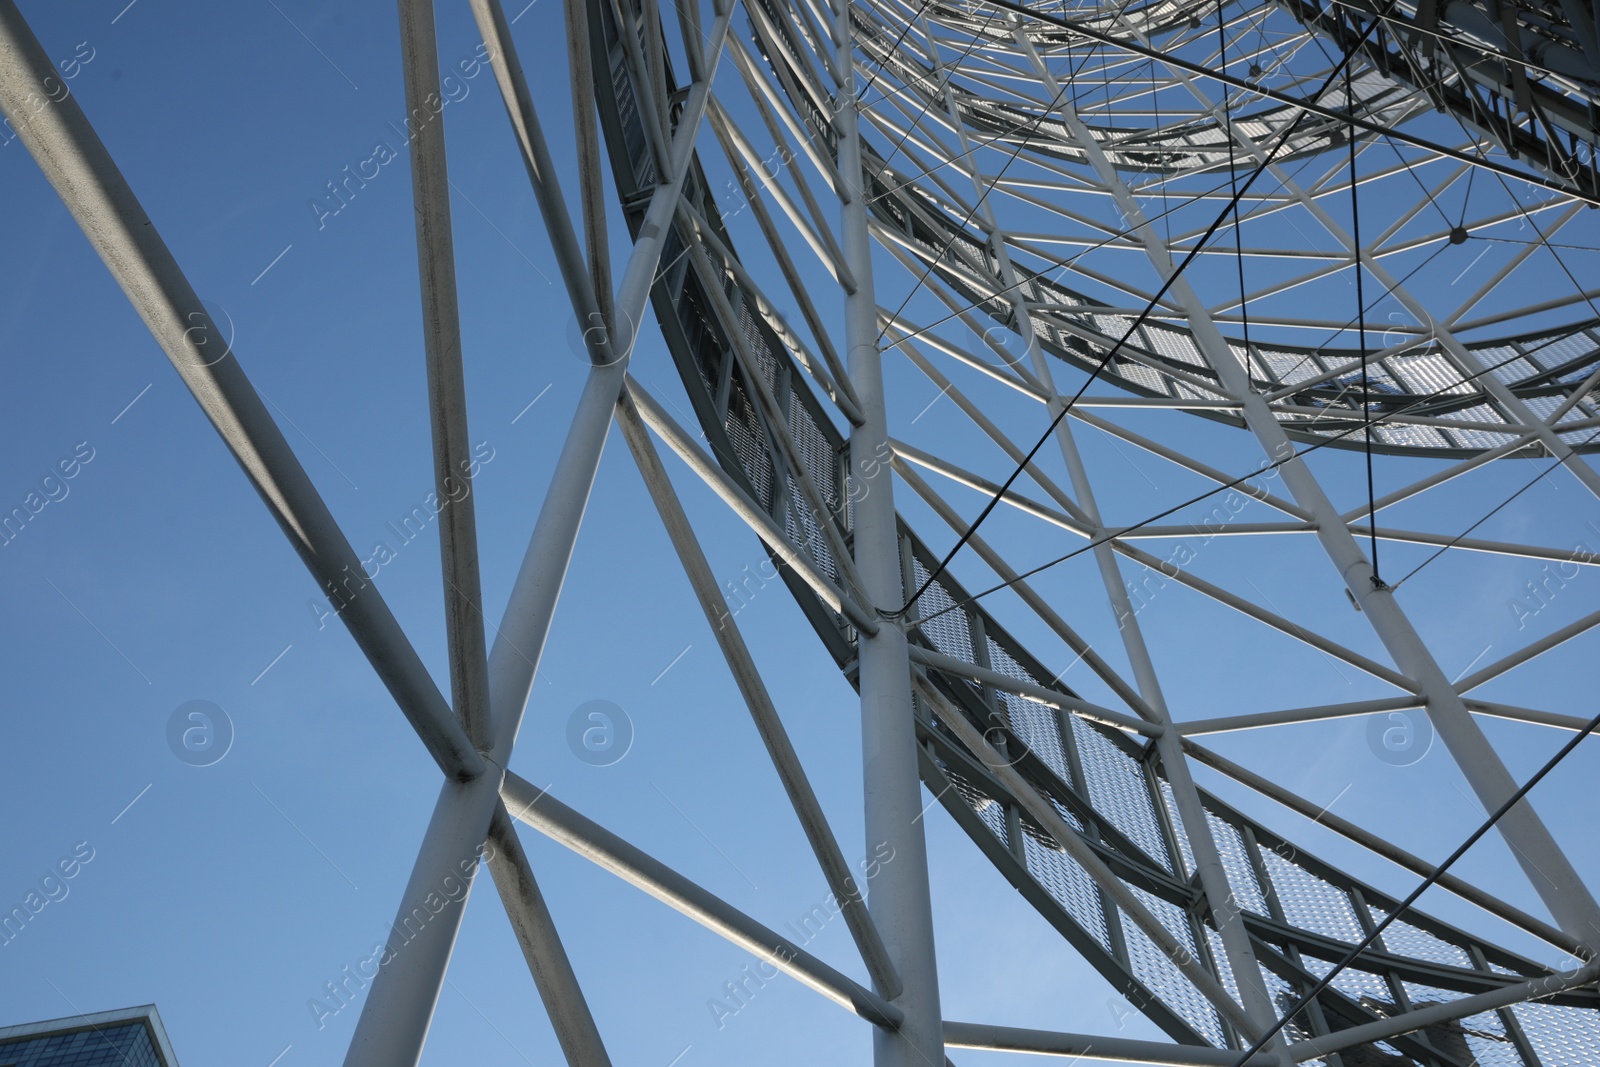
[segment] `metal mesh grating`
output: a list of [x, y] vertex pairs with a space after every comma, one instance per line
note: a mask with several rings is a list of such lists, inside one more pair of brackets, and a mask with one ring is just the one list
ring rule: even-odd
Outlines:
[[1221, 983], [1235, 1001], [1241, 1001], [1237, 980], [1220, 935], [1216, 929], [1207, 924], [1202, 926], [1210, 953], [1211, 967]]
[[830, 519], [818, 517], [808, 501], [798, 480], [792, 477], [785, 477], [789, 497], [785, 515], [786, 534], [791, 542], [804, 550], [823, 573], [835, 581], [839, 580], [838, 565], [823, 526]]
[[1166, 870], [1171, 871], [1171, 862], [1163, 835], [1158, 823], [1142, 766], [1095, 727], [1073, 718], [1072, 727], [1092, 803], [1112, 824]]
[[[1061, 734], [1060, 719], [1056, 709], [1020, 695], [997, 691], [995, 695], [1006, 713], [1012, 730], [1052, 771], [1062, 783], [1072, 783], [1072, 778]], [[1023, 668], [1009, 652], [991, 637], [986, 639], [990, 667], [1006, 676], [1040, 685], [1039, 680]]]
[[1029, 750], [1041, 759], [1063, 783], [1071, 783], [1070, 771], [1062, 745], [1056, 710], [1037, 701], [1011, 693], [997, 692], [996, 696], [1006, 712], [1012, 732], [1027, 745]]
[[[1441, 939], [1403, 920], [1394, 920], [1381, 934], [1382, 943], [1389, 952], [1404, 955], [1457, 967], [1468, 968], [1474, 966], [1471, 956], [1465, 949]], [[1387, 911], [1369, 905], [1369, 910], [1375, 922], [1381, 923], [1388, 915]]]
[[1600, 1048], [1600, 1014], [1591, 1010], [1555, 1006], [1537, 1003], [1515, 1005], [1511, 1010], [1538, 1057], [1543, 1067], [1594, 1067]]
[[1234, 826], [1207, 810], [1207, 821], [1227, 875], [1236, 903], [1244, 909], [1263, 915], [1270, 914], [1266, 899], [1242, 836]]
[[1157, 778], [1161, 801], [1173, 832], [1173, 838], [1176, 843], [1181, 865], [1180, 875], [1184, 877], [1192, 876], [1197, 869], [1192, 849], [1181, 814], [1175, 800], [1174, 792], [1170, 782], [1163, 777]]
[[[1332, 980], [1332, 988], [1369, 1011], [1379, 1015], [1391, 1015], [1396, 1013], [1393, 991], [1387, 980], [1380, 975], [1353, 967], [1346, 967]], [[1302, 961], [1302, 965], [1307, 972], [1318, 978], [1324, 977], [1333, 969], [1333, 964], [1327, 961], [1306, 956]]]
[[1349, 943], [1356, 943], [1362, 939], [1364, 932], [1346, 892], [1271, 851], [1263, 851], [1262, 857], [1276, 896], [1288, 922], [1308, 930]]
[[764, 439], [764, 430], [740, 380], [739, 372], [735, 370], [724, 426], [739, 464], [752, 484], [756, 501], [767, 511], [771, 511], [774, 498], [774, 474], [772, 461]]
[[1100, 894], [1091, 876], [1074, 860], [1045, 837], [1029, 821], [1024, 821], [1022, 839], [1026, 867], [1031, 875], [1072, 918], [1104, 948], [1109, 951], [1111, 944]]
[[[1526, 1067], [1525, 1061], [1516, 1048], [1498, 1012], [1489, 1011], [1429, 1027], [1419, 1033], [1440, 1051], [1475, 1067]], [[1462, 999], [1466, 994], [1405, 982], [1403, 988], [1413, 1010], [1434, 1004]]]
[[[1260, 971], [1263, 985], [1276, 1012], [1280, 1016], [1291, 1009], [1301, 996], [1285, 979], [1263, 967]], [[1306, 1013], [1300, 1012], [1284, 1026], [1283, 1034], [1286, 1040], [1291, 1043], [1307, 1040], [1312, 1036], [1307, 1027]], [[1326, 1065], [1328, 1061], [1322, 1058], [1300, 1061], [1305, 1064]]]
[[[971, 633], [965, 612], [958, 610], [945, 610], [954, 606], [955, 602], [942, 583], [933, 582], [919, 600], [919, 609], [924, 616], [934, 615], [938, 616], [918, 623], [918, 627], [939, 652], [959, 658], [969, 663], [975, 662]], [[912, 556], [915, 586], [920, 587], [926, 581], [930, 573], [919, 558]]]
[[636, 187], [647, 188], [655, 182], [655, 169], [653, 159], [649, 152], [645, 151], [646, 137], [642, 120], [633, 91], [632, 82], [626, 71], [626, 55], [619, 42], [609, 50], [610, 70], [613, 91], [621, 127], [630, 158], [633, 162]]
[[[1134, 975], [1154, 992], [1167, 1005], [1213, 1045], [1222, 1046], [1226, 1043], [1221, 1022], [1209, 1002], [1182, 974], [1166, 954], [1123, 912], [1122, 929]], [[1198, 958], [1203, 955], [1195, 944], [1186, 915], [1182, 910], [1166, 901], [1133, 887], [1133, 892], [1180, 945]]]
[[787, 415], [796, 449], [829, 508], [838, 509], [840, 495], [836, 456], [830, 441], [821, 431], [799, 392], [791, 390]]
[[991, 797], [968, 779], [947, 767], [945, 771], [956, 791], [998, 840], [1009, 847], [1009, 837], [1003, 805]]
[[[743, 299], [742, 291], [736, 290], [728, 294], [729, 302], [738, 306], [740, 335], [757, 359], [761, 375], [770, 388], [777, 384], [778, 359], [767, 344], [764, 336], [750, 307]], [[726, 276], [719, 274], [716, 280], [730, 285]]]

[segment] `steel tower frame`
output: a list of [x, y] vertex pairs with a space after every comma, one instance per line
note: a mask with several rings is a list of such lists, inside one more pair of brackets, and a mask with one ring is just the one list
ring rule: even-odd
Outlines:
[[[492, 878], [569, 1063], [611, 1063], [513, 824], [519, 820], [616, 874], [871, 1023], [878, 1065], [943, 1064], [947, 1047], [1007, 1050], [1142, 1063], [1230, 1064], [1362, 937], [1390, 925], [1250, 1063], [1473, 1065], [1492, 1046], [1505, 1063], [1559, 1067], [1600, 1053], [1600, 908], [1529, 802], [1518, 803], [1498, 824], [1554, 922], [1530, 915], [1199, 744], [1211, 733], [1423, 708], [1487, 811], [1517, 788], [1475, 715], [1580, 730], [1582, 718], [1472, 698], [1477, 687], [1600, 625], [1596, 611], [1463, 678], [1450, 681], [1360, 541], [1369, 538], [1592, 567], [1593, 553], [1378, 526], [1376, 513], [1502, 458], [1547, 456], [1598, 497], [1600, 476], [1582, 457], [1600, 437], [1600, 318], [1551, 325], [1589, 292], [1471, 314], [1596, 196], [1594, 20], [1582, 3], [1245, 7], [1174, 4], [1032, 8], [1002, 0], [911, 5], [900, 0], [714, 0], [709, 29], [693, 2], [675, 6], [688, 82], [675, 80], [668, 14], [653, 0], [565, 0], [582, 222], [574, 223], [500, 0], [470, 1], [592, 365], [495, 639], [486, 640], [471, 496], [440, 525], [451, 695], [440, 693], [170, 252], [12, 1], [0, 0], [0, 107], [206, 413], [440, 768], [444, 779], [393, 925], [424, 909], [435, 916], [384, 956], [344, 1062], [385, 1066], [419, 1062], [468, 897], [431, 907], [442, 877], [471, 878], [487, 840]], [[517, 776], [508, 766], [612, 421], [616, 421], [861, 955], [870, 989]], [[948, 1021], [940, 1008], [921, 789], [924, 785], [1027, 901], [1174, 1043]], [[756, 534], [861, 701], [866, 840], [895, 849], [868, 896], [853, 876], [658, 453], [661, 441]], [[1180, 722], [1169, 708], [1130, 572], [1158, 574], [1394, 688], [1383, 698]], [[1139, 542], [1223, 533], [1314, 537], [1393, 666], [1146, 551]], [[410, 145], [436, 487], [449, 496], [469, 442], [442, 120], [420, 123]], [[1422, 913], [1318, 859], [1196, 785], [1189, 760], [1211, 767], [1575, 958], [1556, 970]], [[1084, 542], [1130, 667], [1114, 667], [921, 471], [933, 473]], [[1076, 425], [1146, 450], [1281, 519], [1119, 524], [1102, 516]], [[1049, 500], [1041, 502], [891, 432], [883, 359], [903, 353]], [[911, 529], [895, 501], [908, 487], [1123, 706], [1090, 701], [1061, 683]], [[1327, 204], [1368, 186], [1415, 180], [1431, 204], [1477, 172], [1541, 189], [1534, 206], [1512, 197], [1442, 230], [1413, 228], [1425, 206], [1399, 212], [1378, 240], [1364, 243]], [[1540, 236], [1464, 302], [1441, 316], [1411, 284], [1405, 255], [1520, 217]], [[1353, 268], [1412, 316], [1396, 344], [1335, 348], [1349, 322], [1280, 308], [1308, 285]], [[1444, 466], [1363, 506], [1340, 513], [1304, 455], [1325, 446], [1438, 457]], [[1268, 459], [1238, 476], [1114, 420], [1115, 412], [1197, 414], [1248, 429]], [[922, 348], [1042, 406], [1071, 488], [1059, 486]], [[1219, 300], [1182, 271], [1210, 238], [1191, 222], [1238, 190], [1240, 165], [1272, 175], [1271, 191], [1234, 196], [1238, 300]], [[700, 423], [698, 438], [627, 372], [650, 303]], [[407, 110], [424, 114], [440, 91], [432, 0], [399, 0]], [[710, 130], [777, 270], [741, 260], [696, 144]], [[879, 293], [908, 277], [990, 350], [971, 352]], [[1244, 226], [1296, 211], [1320, 221], [1329, 240], [1246, 248]], [[602, 140], [634, 247], [614, 289], [608, 252]], [[1149, 269], [1106, 271], [1050, 251], [1051, 242], [1141, 256]], [[1357, 174], [1355, 142], [1423, 153]], [[1245, 258], [1305, 262], [1246, 293]], [[1121, 392], [1071, 395], [1054, 380], [1058, 371], [1103, 377]], [[1293, 69], [1294, 57], [1327, 46], [1351, 60], [1339, 97], [1335, 62]], [[1199, 175], [1212, 186], [1153, 216], [1151, 199]], [[1029, 233], [1007, 221], [1019, 204], [1051, 213], [1059, 229]], [[1351, 148], [1348, 176], [1299, 174], [1341, 144]], [[754, 113], [784, 162], [774, 170], [737, 119]], [[1431, 108], [1476, 131], [1464, 149], [1440, 141]], [[842, 291], [839, 325], [812, 298], [819, 270]], [[729, 66], [748, 90], [748, 107], [712, 91]], [[1113, 206], [1120, 228], [1091, 220], [1072, 195]], [[1140, 111], [1172, 91], [1196, 101], [1182, 114]], [[779, 282], [806, 322], [802, 333], [778, 309]], [[1224, 55], [1203, 56], [1213, 14]], [[1417, 169], [1453, 168], [1430, 190]], [[797, 264], [784, 231], [815, 257]]]

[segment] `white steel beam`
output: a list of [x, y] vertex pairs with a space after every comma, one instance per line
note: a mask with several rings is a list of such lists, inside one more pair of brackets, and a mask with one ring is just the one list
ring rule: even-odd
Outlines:
[[760, 74], [757, 64], [741, 41], [731, 40], [729, 46], [747, 88], [764, 117], [777, 116], [832, 192], [837, 190], [838, 175], [835, 163], [831, 156], [817, 147], [817, 134], [802, 127], [767, 79]]
[[[1156, 722], [1157, 718], [1135, 686], [1107, 663], [1077, 631], [1069, 625], [1044, 596], [1040, 594], [979, 534], [971, 534], [965, 544], [1005, 582], [1008, 590], [1016, 595], [1092, 670], [1133, 710], [1149, 722]], [[967, 532], [968, 526], [940, 496], [909, 466], [897, 459], [895, 469], [903, 481], [958, 533]], [[910, 617], [910, 624], [921, 624], [921, 615]]]
[[469, 0], [482, 39], [489, 47], [491, 65], [544, 221], [569, 298], [593, 362], [605, 365], [616, 361], [620, 354], [614, 351], [614, 342], [632, 343], [633, 333], [608, 327], [562, 192], [559, 180], [500, 0]]
[[1045, 705], [1075, 714], [1084, 718], [1150, 738], [1161, 734], [1165, 727], [1081, 700], [1059, 691], [1030, 683], [991, 669], [917, 645], [910, 645], [909, 654], [913, 662], [1022, 696]]
[[[944, 354], [1030, 398], [1043, 403], [1045, 399], [1042, 389], [1035, 383], [1031, 383], [1007, 372], [1010, 368], [1010, 363], [1005, 370], [930, 332], [931, 328], [919, 329], [902, 315], [891, 313], [888, 308], [879, 308], [880, 319], [889, 329], [890, 344], [885, 347], [885, 352], [900, 347], [931, 380], [949, 382], [936, 370], [928, 371], [932, 364], [921, 356], [912, 340]], [[909, 259], [902, 258], [901, 263], [909, 263]]]
[[500, 792], [501, 770], [490, 762], [491, 771], [468, 783], [443, 783], [386, 944], [344, 1060], [345, 1067], [414, 1067], [420, 1060], [449, 963]]
[[[1170, 561], [1164, 561], [1115, 537], [1115, 530], [1097, 535], [1098, 543], [1109, 544], [1119, 553], [1168, 579], [1174, 580], [1310, 646], [1402, 689], [1413, 689], [1412, 683], [1401, 674], [1201, 578]], [[1007, 589], [1022, 599], [1077, 652], [1083, 642], [1019, 573], [978, 534], [971, 534], [966, 543], [1006, 584]], [[904, 481], [957, 533], [964, 533], [970, 524], [897, 455], [894, 467]], [[1085, 660], [1136, 710], [1144, 714], [1145, 700], [1116, 675], [1085, 655]], [[1153, 713], [1145, 715], [1152, 721], [1157, 721]]]
[[[894, 1003], [906, 1016], [899, 1030], [874, 1032], [874, 1061], [878, 1067], [924, 1067], [945, 1061], [926, 843], [920, 815], [922, 799], [906, 633], [895, 625], [881, 625], [875, 634], [860, 632], [857, 639], [863, 753], [866, 843], [870, 849], [882, 841], [894, 849], [895, 861], [880, 870], [869, 904], [904, 989]], [[849, 448], [852, 481], [860, 478], [865, 492], [853, 507], [855, 555], [867, 597], [880, 610], [899, 608], [907, 594], [902, 588], [898, 526], [891, 468], [882, 462], [889, 450], [885, 391], [877, 332], [876, 303], [856, 87], [852, 76], [834, 96], [843, 252], [857, 285], [844, 299], [844, 334], [849, 377], [864, 418], [851, 430]], [[834, 38], [838, 42], [837, 69], [853, 73], [854, 33], [848, 0], [833, 0]]]
[[[1418, 531], [1397, 529], [1379, 526], [1375, 532], [1379, 539], [1404, 543], [1430, 545], [1503, 556], [1600, 567], [1600, 556], [1586, 548], [1557, 549], [1540, 546]], [[1351, 524], [1349, 530], [1358, 537], [1366, 537], [1374, 532], [1369, 524]]]
[[[711, 125], [725, 141], [724, 147], [731, 166], [738, 167], [735, 151], [744, 164], [741, 173], [753, 172], [825, 269], [848, 291], [855, 287], [854, 275], [842, 261], [842, 254], [830, 229], [819, 219], [815, 224], [801, 212], [775, 174], [768, 174], [766, 161], [714, 96], [710, 104], [709, 116]], [[746, 186], [746, 196], [756, 193], [753, 187]]]
[[1166, 562], [1140, 548], [1120, 540], [1113, 543], [1117, 552], [1141, 563], [1147, 568], [1198, 591], [1217, 601], [1260, 621], [1283, 633], [1349, 664], [1400, 689], [1415, 691], [1417, 684], [1405, 675], [1267, 609], [1259, 606], [1170, 562]]
[[1572, 622], [1457, 681], [1454, 687], [1456, 692], [1464, 694], [1586, 632], [1600, 623], [1600, 610]]
[[[1099, 1035], [1074, 1034], [986, 1024], [946, 1021], [943, 1027], [947, 1047], [978, 1050], [1012, 1052], [1098, 1063], [1104, 1062], [1171, 1067], [1239, 1067], [1239, 1051]], [[1247, 1061], [1246, 1067], [1271, 1067], [1278, 1062], [1274, 1055], [1259, 1053]]]
[[[689, 221], [708, 252], [713, 253], [735, 278], [779, 340], [795, 359], [819, 385], [828, 397], [852, 423], [860, 423], [859, 409], [845, 386], [846, 379], [835, 355], [825, 355], [827, 366], [820, 365], [799, 336], [737, 257], [722, 241], [701, 213], [685, 200], [679, 200], [679, 215]], [[820, 320], [813, 321], [816, 312], [801, 286], [796, 295], [825, 353], [833, 353], [826, 332], [820, 330]], [[839, 376], [835, 376], [830, 367], [838, 368]]]
[[490, 847], [486, 859], [507, 914], [569, 1067], [611, 1067], [611, 1062], [545, 900], [535, 880], [525, 852], [502, 802], [494, 810], [488, 841]]
[[1454, 1020], [1534, 1000], [1593, 982], [1600, 973], [1600, 962], [1593, 962], [1566, 972], [1560, 972], [1496, 990], [1435, 1003], [1358, 1026], [1340, 1030], [1291, 1045], [1287, 1052], [1296, 1061], [1321, 1060], [1328, 1054], [1412, 1032]]
[[[776, 120], [763, 94], [751, 89], [750, 94], [764, 125], [785, 164], [795, 158], [783, 126]], [[811, 218], [821, 227], [826, 225], [822, 211], [802, 168], [794, 168], [789, 172], [806, 205]], [[734, 59], [743, 74], [749, 57], [741, 45], [733, 50]], [[808, 151], [808, 155], [815, 157], [815, 149], [808, 138], [801, 148]], [[834, 242], [835, 253], [842, 258], [842, 252]], [[745, 83], [749, 88], [749, 77]]]
[[1104, 533], [1086, 519], [1076, 519], [1019, 493], [1013, 488], [1002, 489], [1000, 484], [966, 470], [953, 463], [895, 439], [892, 443], [895, 456], [990, 497], [1000, 496], [1001, 501], [1023, 513], [1085, 538], [1092, 538]]
[[[1184, 749], [1191, 757], [1420, 877], [1429, 878], [1438, 874], [1435, 866], [1388, 841], [1330, 812], [1327, 804], [1317, 804], [1294, 793], [1185, 737]], [[1547, 923], [1509, 905], [1500, 898], [1447, 872], [1437, 876], [1436, 885], [1551, 944], [1573, 954], [1583, 950], [1579, 942]]]
[[1365, 502], [1343, 513], [1340, 518], [1346, 522], [1354, 522], [1421, 493], [1481, 466], [1526, 448], [1529, 442], [1527, 434], [1519, 433], [1512, 440], [1494, 448], [1481, 451], [1469, 458], [1450, 465], [1428, 476], [1376, 499], [1369, 504]]
[[[1084, 405], [1082, 401], [1071, 410], [1070, 417], [1134, 445], [1142, 450], [1189, 470], [1221, 485], [1229, 485], [1236, 482], [1238, 476], [1229, 474], [1083, 409]], [[1236, 486], [1238, 491], [1283, 513], [1310, 523], [1309, 514], [1297, 504], [1269, 493], [1264, 489], [1245, 482]]]
[[1567, 715], [1465, 697], [1464, 702], [1470, 711], [1491, 717], [1552, 727], [1573, 732], [1582, 731], [1586, 726], [1588, 721], [1577, 716]]
[[563, 0], [574, 129], [586, 252], [592, 289], [598, 299], [602, 316], [613, 330], [611, 300], [613, 292], [605, 203], [606, 185], [601, 159], [589, 19], [589, 4], [584, 0]]
[[[647, 893], [882, 1029], [899, 1026], [904, 1015], [897, 1007], [691, 881], [512, 773], [506, 774], [501, 794], [510, 815]], [[898, 857], [884, 868], [900, 861]]]
[[611, 413], [625, 377], [625, 361], [591, 368], [496, 634], [489, 657], [490, 696], [493, 719], [494, 754], [503, 762], [509, 758], [535, 678], [610, 427]]
[[897, 996], [902, 986], [866, 905], [862, 887], [850, 870], [749, 649], [721, 593], [701, 547], [632, 400], [625, 394], [617, 404], [617, 420], [698, 600], [786, 792], [877, 989], [889, 1000]]
[[[469, 472], [475, 468], [469, 439], [443, 114], [434, 121], [419, 123], [409, 142], [423, 322], [436, 498], [451, 504], [440, 512], [439, 535], [445, 618], [453, 707], [469, 738], [480, 751], [488, 749], [490, 735], [486, 653], [474, 499]], [[429, 99], [440, 100], [439, 72], [433, 0], [401, 0], [399, 6], [402, 65], [408, 115], [430, 114]]]
[[0, 0], [0, 107], [251, 482], [351, 634], [446, 776], [463, 781], [484, 772], [484, 764], [334, 519], [180, 267], [12, 0]]
[[1419, 697], [1405, 696], [1338, 704], [1186, 721], [1174, 724], [1178, 733], [1186, 737], [1254, 729], [1271, 726], [1320, 721], [1419, 708], [1423, 705]]
[[[747, 388], [772, 429], [771, 439], [777, 453], [780, 484], [785, 481], [784, 472], [793, 478], [810, 510], [813, 523], [822, 530], [829, 552], [834, 558], [845, 588], [860, 597], [862, 580], [850, 556], [850, 552], [804, 456], [791, 431], [789, 415], [778, 401], [759, 361], [741, 329], [734, 329], [728, 332], [732, 350]], [[690, 259], [715, 310], [724, 322], [737, 323], [739, 319], [729, 301], [710, 258], [700, 243], [690, 245]]]
[[694, 440], [638, 382], [629, 378], [627, 389], [643, 420], [779, 557], [799, 575], [824, 603], [864, 631], [872, 632], [878, 625], [874, 618], [823, 574], [806, 552], [796, 549], [782, 529]]

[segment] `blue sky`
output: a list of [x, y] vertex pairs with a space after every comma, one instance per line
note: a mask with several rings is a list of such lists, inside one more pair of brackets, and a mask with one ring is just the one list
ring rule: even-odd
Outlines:
[[[67, 459], [77, 472], [0, 555], [7, 774], [0, 776], [0, 901], [19, 899], [82, 841], [94, 855], [0, 955], [1, 1024], [157, 1002], [183, 1063], [304, 1066], [340, 1063], [359, 1004], [317, 1025], [306, 1001], [368, 953], [391, 919], [436, 792], [437, 771], [342, 626], [318, 627], [311, 580], [20, 142], [0, 146], [5, 227], [0, 256], [0, 506], [18, 505]], [[424, 499], [432, 483], [407, 159], [390, 162], [335, 216], [311, 207], [343, 169], [369, 159], [403, 116], [395, 18], [389, 7], [274, 0], [233, 5], [78, 0], [24, 7], [50, 56], [77, 63], [71, 87], [203, 299], [232, 328], [236, 353], [360, 554]], [[512, 769], [773, 926], [804, 914], [827, 893], [627, 454], [612, 434]], [[486, 68], [446, 108], [472, 437], [490, 450], [475, 495], [490, 618], [502, 607], [586, 370], [524, 172]], [[617, 1063], [868, 1062], [867, 1026], [794, 983], [780, 979], [719, 1030], [706, 1006], [749, 957], [531, 832], [523, 838]], [[1111, 994], [940, 813], [928, 820], [947, 1017], [1081, 1031], [1116, 1031]], [[1216, 741], [1219, 749], [1266, 771], [1296, 761], [1289, 785], [1435, 859], [1477, 821], [1441, 752], [1403, 769], [1374, 760], [1359, 720]], [[1145, 614], [1178, 718], [1381, 695], [1317, 654], [1263, 638], [1205, 639], [1215, 611], [1175, 588]], [[863, 856], [856, 701], [785, 591], [771, 584], [738, 616], [850, 860]], [[424, 1062], [555, 1063], [560, 1055], [493, 890], [481, 881], [469, 909]], [[1522, 631], [1506, 604], [1540, 569], [1527, 561], [1447, 559], [1423, 572], [1408, 604], [1450, 674], [1589, 611], [1600, 579], [1588, 571]], [[1382, 654], [1310, 539], [1262, 560], [1254, 541], [1207, 546], [1207, 576], [1245, 581], [1369, 655]], [[437, 679], [446, 680], [437, 543], [431, 529], [381, 570], [381, 590]], [[1600, 508], [1573, 483], [1551, 478], [1479, 533], [1600, 549]], [[559, 4], [544, 0], [523, 10], [515, 30], [552, 145], [570, 144]], [[1589, 833], [1593, 743], [1539, 789], [1538, 802], [1590, 883], [1600, 882], [1600, 853]], [[1086, 436], [1092, 466], [1120, 471], [1101, 506], [1140, 516], [1191, 491], [1188, 476]], [[760, 546], [674, 460], [668, 463], [720, 579], [761, 562]], [[597, 698], [621, 705], [636, 727], [632, 751], [610, 768], [583, 764], [566, 747], [567, 716]], [[1517, 701], [1588, 716], [1591, 638], [1545, 657]], [[175, 759], [165, 732], [174, 709], [196, 699], [221, 705], [235, 730], [227, 756], [203, 768]], [[1524, 464], [1451, 486], [1414, 521], [1458, 530], [1532, 476]], [[1341, 848], [1320, 831], [1223, 786], [1222, 795], [1399, 893], [1411, 880]], [[1116, 643], [1086, 560], [1052, 571], [1039, 587], [1083, 611], [1085, 631]], [[1233, 429], [1163, 417], [1226, 468], [1248, 469], [1255, 447]], [[1463, 870], [1532, 910], [1537, 907], [1497, 841], [1469, 856]], [[1550, 730], [1488, 723], [1520, 778], [1560, 743]], [[645, 331], [633, 370], [657, 395], [688, 407], [654, 328]], [[443, 4], [438, 34], [444, 62], [470, 61], [479, 42], [464, 4]], [[903, 422], [937, 395], [904, 361], [887, 363], [893, 408]], [[1026, 561], [1062, 551], [1002, 512], [985, 534]], [[1337, 492], [1358, 500], [1359, 457], [1322, 454], [1319, 468]], [[863, 973], [841, 922], [811, 947], [853, 976]], [[999, 390], [993, 406], [1030, 444], [1040, 418]], [[940, 522], [902, 491], [901, 505], [931, 544], [951, 543]], [[1071, 659], [1019, 617], [1014, 627], [1052, 665]], [[1384, 485], [1421, 476], [1432, 461], [1385, 460]], [[951, 441], [973, 433], [946, 404], [928, 425]], [[1066, 680], [1103, 700], [1080, 666]], [[1135, 1018], [1122, 1033], [1157, 1036]], [[1440, 914], [1472, 915], [1444, 898]]]

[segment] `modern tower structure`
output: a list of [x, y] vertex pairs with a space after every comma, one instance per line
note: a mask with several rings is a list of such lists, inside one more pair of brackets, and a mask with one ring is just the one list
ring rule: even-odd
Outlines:
[[[432, 680], [192, 287], [11, 1], [0, 0], [0, 106], [161, 345], [440, 767], [441, 790], [345, 1063], [389, 1067], [419, 1060], [467, 897], [438, 889], [472, 873], [487, 839], [494, 881], [570, 1064], [611, 1063], [514, 826], [547, 834], [864, 1019], [879, 1067], [941, 1064], [970, 1048], [1182, 1065], [1579, 1067], [1600, 1060], [1600, 906], [1481, 721], [1492, 717], [1587, 736], [1595, 708], [1547, 705], [1591, 672], [1554, 650], [1592, 636], [1600, 611], [1447, 670], [1437, 621], [1452, 601], [1431, 575], [1470, 583], [1475, 561], [1513, 559], [1575, 575], [1600, 557], [1559, 532], [1487, 536], [1478, 528], [1541, 480], [1600, 497], [1600, 417], [1599, 202], [1600, 39], [1585, 3], [902, 0], [567, 0], [565, 47], [517, 39], [499, 0], [469, 0], [592, 364], [503, 618], [485, 625], [472, 498], [443, 513], [440, 532], [450, 663], [448, 691]], [[511, 753], [611, 426], [634, 458], [870, 977], [858, 982], [517, 775]], [[922, 815], [937, 802], [1025, 900], [1171, 1042], [1006, 1028], [942, 1011]], [[1209, 735], [1368, 716], [1380, 758], [1435, 735], [1541, 902], [1534, 915], [1440, 867], [1454, 843], [1425, 858], [1301, 795], [1293, 761], [1262, 774], [1215, 752]], [[762, 542], [814, 632], [858, 695], [864, 804], [861, 827], [831, 827], [693, 529], [707, 522], [743, 522]], [[470, 458], [444, 144], [432, 2], [400, 2], [436, 477], [441, 498]], [[1374, 887], [1200, 787], [1197, 769], [1234, 780], [1548, 947], [1543, 962]], [[570, 66], [575, 144], [553, 152], [522, 68], [535, 54]], [[684, 395], [654, 396], [627, 373], [640, 331], [660, 329]], [[1218, 628], [1173, 638], [1150, 605], [1181, 595], [1213, 606]], [[690, 520], [660, 446], [727, 506]], [[1239, 710], [1229, 681], [1248, 665], [1277, 702]], [[864, 844], [894, 850], [866, 887], [845, 858]], [[1130, 452], [1164, 466], [1167, 485], [1129, 491]], [[1293, 669], [1307, 651], [1336, 665], [1337, 688]], [[625, 264], [609, 261], [614, 203], [633, 243]], [[1427, 502], [1478, 485], [1442, 522]]]
[[0, 1063], [8, 1067], [178, 1067], [178, 1062], [154, 1004], [40, 1022], [0, 1027]]

